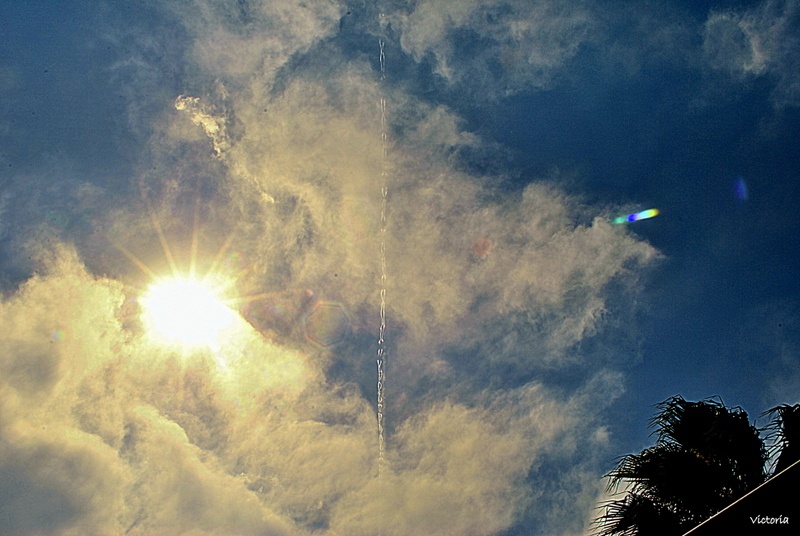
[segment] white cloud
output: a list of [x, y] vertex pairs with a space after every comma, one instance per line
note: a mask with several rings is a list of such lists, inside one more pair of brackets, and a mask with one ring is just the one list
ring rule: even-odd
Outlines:
[[267, 89], [279, 68], [294, 54], [308, 51], [317, 41], [331, 35], [337, 28], [344, 8], [337, 2], [332, 0], [309, 2], [294, 0], [252, 0], [234, 3], [222, 3], [206, 0], [199, 0], [191, 3], [175, 2], [168, 5], [178, 13], [192, 38], [191, 55], [208, 76], [252, 80], [256, 72], [254, 91]]
[[[470, 1], [450, 2], [443, 0], [425, 0], [415, 4], [412, 11], [394, 16], [394, 22], [401, 30], [401, 45], [418, 63], [429, 56], [434, 59], [434, 70], [452, 84], [463, 84], [486, 96], [498, 96], [523, 90], [548, 87], [566, 63], [576, 55], [581, 46], [592, 39], [596, 30], [593, 16], [581, 5], [558, 3], [497, 0], [489, 2]], [[467, 42], [473, 49], [463, 50]]]
[[704, 34], [704, 51], [711, 66], [725, 71], [738, 78], [745, 79], [761, 76], [768, 76], [774, 81], [773, 98], [777, 107], [797, 105], [800, 94], [800, 79], [798, 75], [798, 25], [800, 21], [800, 4], [794, 0], [765, 0], [750, 9], [735, 11], [712, 12], [706, 22]]
[[[239, 3], [236, 9], [209, 2], [173, 5], [191, 36], [189, 70], [181, 110], [172, 109], [147, 129], [152, 135], [146, 167], [136, 179], [137, 195], [103, 211], [81, 207], [90, 225], [55, 233], [36, 223], [46, 203], [15, 204], [26, 192], [13, 192], [5, 207], [20, 218], [3, 231], [19, 237], [14, 250], [40, 268], [0, 303], [0, 423], [0, 469], [19, 476], [38, 510], [11, 501], [12, 489], [0, 488], [14, 512], [0, 517], [0, 529], [71, 533], [324, 534], [493, 534], [521, 520], [554, 531], [580, 531], [596, 489], [595, 463], [608, 443], [601, 412], [622, 390], [620, 376], [580, 354], [580, 345], [602, 334], [618, 300], [635, 292], [640, 272], [659, 256], [655, 250], [555, 186], [535, 181], [519, 193], [501, 192], [452, 165], [458, 148], [483, 146], [450, 109], [423, 103], [384, 83], [364, 58], [349, 59], [333, 46], [323, 76], [307, 65], [274, 85], [276, 70], [331, 36], [341, 10], [335, 4]], [[496, 44], [485, 61], [516, 61], [520, 85], [542, 85], [574, 53], [591, 27], [577, 10], [522, 3], [454, 6], [428, 1], [402, 21], [404, 47], [414, 56], [442, 52], [441, 69], [454, 79], [452, 31], [469, 27]], [[242, 321], [239, 334], [224, 349], [184, 354], [149, 341], [137, 320], [136, 297], [151, 276], [137, 273], [136, 261], [161, 274], [169, 271], [161, 239], [184, 270], [193, 235], [198, 238], [198, 270], [207, 270], [216, 254], [218, 271], [240, 277], [230, 293], [264, 296], [261, 334]], [[378, 478], [376, 423], [368, 382], [372, 382], [379, 303], [382, 186], [388, 186], [386, 227], [388, 346], [388, 446], [383, 474]], [[314, 298], [334, 302], [347, 312], [352, 336], [342, 345], [321, 349], [305, 338], [303, 320]], [[570, 390], [530, 375], [537, 370], [568, 370], [575, 379]], [[493, 380], [511, 365], [521, 372], [512, 386]], [[387, 129], [382, 132], [380, 98], [387, 98]], [[97, 199], [81, 188], [78, 199]]]
[[[7, 472], [20, 475], [30, 500], [4, 518], [4, 529], [56, 530], [67, 534], [103, 531], [147, 534], [155, 531], [243, 534], [290, 534], [329, 527], [335, 533], [372, 533], [382, 526], [387, 534], [493, 533], [510, 525], [533, 500], [525, 478], [532, 467], [576, 454], [595, 418], [591, 413], [614, 398], [620, 387], [615, 376], [601, 375], [562, 404], [543, 385], [531, 384], [514, 391], [489, 394], [489, 405], [473, 406], [442, 400], [400, 424], [391, 438], [384, 476], [376, 479], [374, 411], [356, 388], [326, 384], [310, 367], [309, 357], [276, 349], [260, 338], [246, 352], [255, 369], [234, 361], [230, 367], [245, 366], [243, 374], [216, 368], [213, 359], [202, 353], [184, 357], [153, 345], [142, 335], [121, 328], [123, 289], [117, 282], [88, 275], [68, 247], [55, 254], [47, 272], [30, 280], [0, 308], [4, 322], [2, 365], [2, 465]], [[270, 366], [284, 370], [290, 362], [277, 363], [281, 356], [299, 361], [303, 373], [285, 380], [288, 384], [236, 380]], [[7, 488], [3, 503], [12, 509], [11, 490]]]

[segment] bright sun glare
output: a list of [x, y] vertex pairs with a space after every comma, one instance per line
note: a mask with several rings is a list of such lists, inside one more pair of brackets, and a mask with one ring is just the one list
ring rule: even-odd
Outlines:
[[155, 281], [140, 299], [144, 321], [149, 332], [155, 335], [161, 340], [186, 347], [215, 347], [219, 345], [224, 332], [234, 324], [236, 313], [225, 305], [215, 292], [214, 288], [202, 280], [184, 277], [172, 277]]

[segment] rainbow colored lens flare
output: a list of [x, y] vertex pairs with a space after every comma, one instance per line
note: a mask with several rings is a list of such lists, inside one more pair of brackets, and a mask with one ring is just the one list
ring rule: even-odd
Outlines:
[[659, 215], [660, 211], [656, 208], [652, 208], [647, 210], [617, 217], [612, 220], [612, 224], [625, 224], [638, 221], [652, 218]]

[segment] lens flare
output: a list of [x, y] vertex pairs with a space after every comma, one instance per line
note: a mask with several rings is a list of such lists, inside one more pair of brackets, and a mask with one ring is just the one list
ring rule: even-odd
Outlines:
[[328, 348], [342, 342], [347, 336], [349, 332], [349, 319], [345, 310], [341, 304], [334, 302], [318, 302], [305, 318], [304, 323], [305, 333], [307, 338], [314, 343], [324, 348]]
[[625, 224], [641, 220], [652, 218], [658, 215], [660, 212], [658, 209], [654, 208], [635, 213], [634, 213], [617, 217], [612, 220], [612, 224]]
[[743, 202], [748, 200], [748, 190], [747, 185], [742, 177], [738, 177], [734, 184], [734, 190], [736, 197], [739, 201]]
[[143, 320], [148, 332], [161, 341], [189, 348], [205, 347], [214, 348], [219, 346], [226, 331], [234, 325], [237, 314], [225, 305], [218, 296], [213, 287], [206, 282], [189, 277], [172, 277], [155, 281], [141, 298]]

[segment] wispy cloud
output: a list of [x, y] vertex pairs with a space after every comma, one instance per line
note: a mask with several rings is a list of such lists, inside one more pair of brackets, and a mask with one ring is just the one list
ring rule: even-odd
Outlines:
[[714, 68], [721, 69], [737, 79], [745, 81], [757, 77], [769, 77], [774, 85], [772, 95], [777, 107], [796, 106], [800, 97], [800, 81], [798, 77], [798, 28], [800, 24], [800, 4], [792, 0], [781, 1], [765, 0], [750, 9], [712, 12], [706, 22], [704, 34], [704, 49], [709, 62]]
[[594, 38], [597, 31], [594, 17], [583, 4], [570, 5], [552, 2], [525, 2], [500, 0], [489, 2], [468, 1], [464, 2], [449, 2], [437, 0], [426, 0], [414, 4], [412, 9], [400, 11], [390, 18], [400, 30], [402, 48], [417, 61], [432, 60], [434, 70], [450, 83], [462, 87], [467, 87], [484, 95], [497, 96], [512, 94], [524, 90], [548, 87], [564, 65], [576, 55], [581, 46]]

